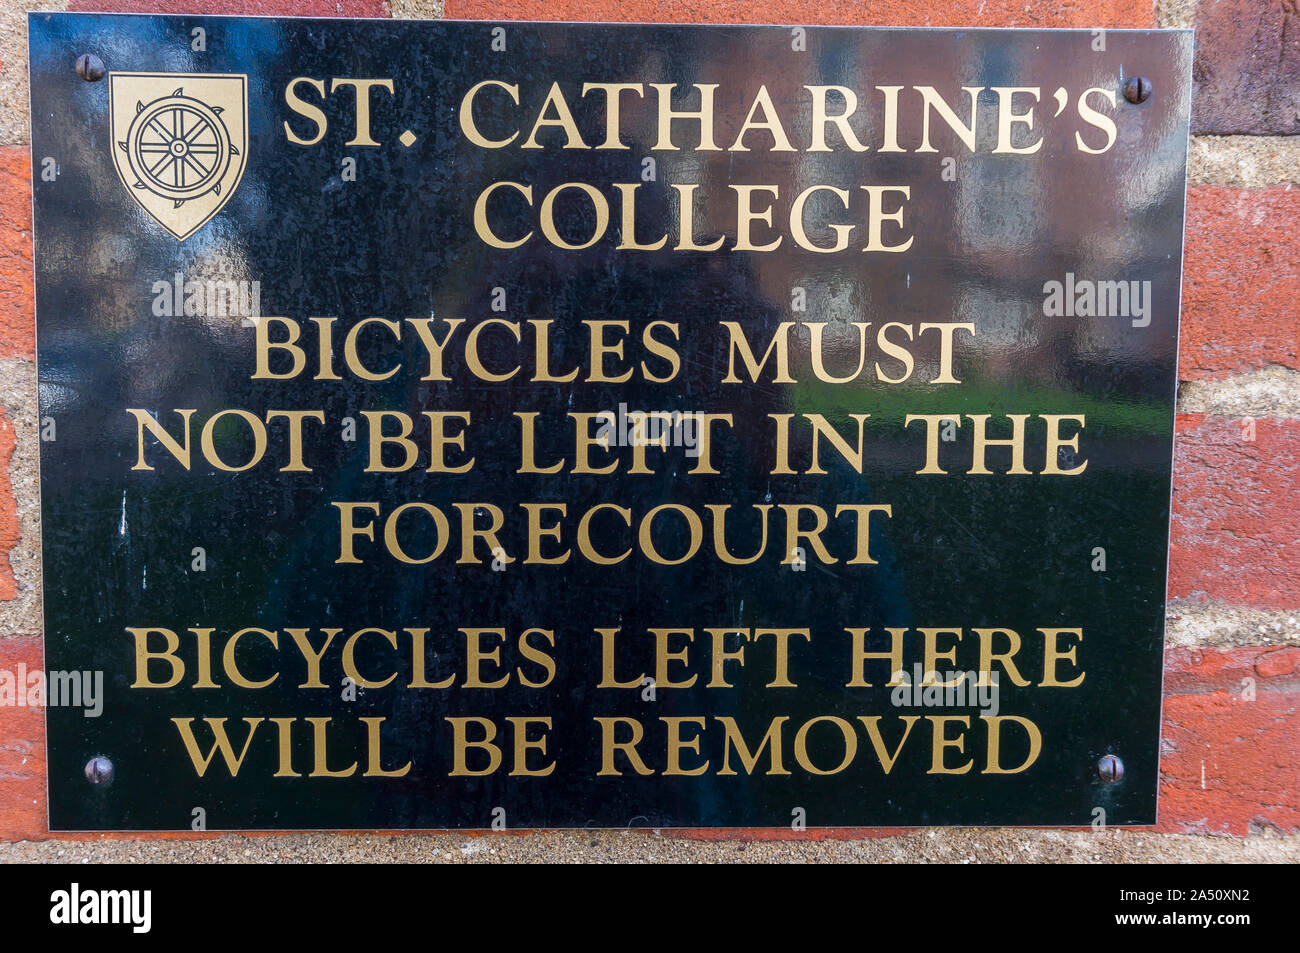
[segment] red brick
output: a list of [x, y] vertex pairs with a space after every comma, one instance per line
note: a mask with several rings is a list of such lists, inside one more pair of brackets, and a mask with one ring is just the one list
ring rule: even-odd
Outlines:
[[446, 0], [445, 15], [449, 19], [516, 20], [552, 20], [704, 23], [755, 23], [847, 25], [1076, 27], [1138, 28], [1154, 26], [1154, 4], [1148, 0], [1086, 0], [1070, 3], [1026, 3], [1022, 0], [956, 0], [934, 5], [901, 0], [786, 0], [759, 5], [743, 0]]
[[1300, 16], [1294, 0], [1201, 0], [1197, 7], [1196, 22], [1197, 39], [1193, 75], [1194, 83], [1192, 130], [1194, 134], [1245, 134], [1268, 135], [1300, 133]]
[[1188, 199], [1179, 375], [1182, 380], [1215, 379], [1276, 364], [1300, 370], [1300, 276], [1295, 265], [1300, 259], [1300, 190], [1287, 186], [1258, 190], [1204, 186], [1189, 190]]
[[1300, 673], [1295, 672], [1295, 663], [1300, 657], [1300, 649], [1269, 646], [1248, 646], [1227, 648], [1168, 648], [1165, 659], [1164, 692], [1166, 697], [1222, 692], [1239, 692], [1243, 690], [1243, 679], [1254, 678], [1258, 691], [1300, 690]]
[[1254, 441], [1244, 439], [1246, 421], [1191, 414], [1178, 417], [1175, 451], [1174, 491], [1171, 530], [1169, 596], [1277, 608], [1300, 607], [1300, 508], [1300, 418], [1254, 420]]
[[16, 584], [8, 554], [18, 542], [20, 535], [16, 504], [9, 475], [9, 468], [15, 446], [15, 434], [12, 422], [0, 409], [0, 600], [12, 600], [17, 593]]
[[133, 13], [273, 16], [358, 17], [386, 17], [390, 15], [385, 0], [71, 0], [67, 9], [74, 11]]
[[1255, 671], [1259, 676], [1267, 678], [1289, 675], [1297, 672], [1300, 667], [1300, 648], [1287, 648], [1262, 653], [1255, 661], [1254, 665]]
[[34, 357], [34, 325], [31, 208], [31, 169], [28, 147], [0, 147], [0, 358]]
[[[1159, 821], [1161, 831], [1239, 835], [1270, 828], [1286, 832], [1300, 831], [1300, 759], [1296, 759], [1296, 742], [1300, 734], [1300, 678], [1257, 678], [1257, 660], [1275, 650], [1257, 648], [1190, 650], [1172, 649], [1167, 653]], [[1243, 697], [1243, 679], [1253, 679], [1254, 700]]]
[[[0, 840], [40, 839], [46, 836], [47, 825], [44, 708], [7, 706], [0, 708]], [[24, 663], [29, 671], [43, 668], [42, 642], [38, 636], [0, 638], [0, 669], [15, 672], [19, 663]]]

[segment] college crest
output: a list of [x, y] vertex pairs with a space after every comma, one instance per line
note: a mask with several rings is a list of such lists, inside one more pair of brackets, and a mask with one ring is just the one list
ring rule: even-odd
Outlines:
[[247, 79], [245, 75], [112, 72], [109, 77], [112, 151], [115, 167], [125, 187], [139, 205], [176, 239], [183, 241], [214, 217], [227, 203], [240, 182], [246, 164], [247, 142]]

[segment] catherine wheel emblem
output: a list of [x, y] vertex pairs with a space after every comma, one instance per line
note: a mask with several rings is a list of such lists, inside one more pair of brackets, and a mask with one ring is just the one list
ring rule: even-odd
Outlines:
[[221, 107], [211, 107], [197, 99], [184, 96], [182, 88], [147, 104], [137, 103], [136, 114], [119, 146], [126, 154], [130, 168], [137, 179], [133, 186], [172, 200], [178, 208], [186, 201], [210, 192], [220, 195], [221, 183], [232, 156], [238, 153], [220, 116]]

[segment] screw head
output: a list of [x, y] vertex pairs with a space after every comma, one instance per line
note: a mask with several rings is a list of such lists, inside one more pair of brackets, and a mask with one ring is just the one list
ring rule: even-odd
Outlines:
[[1124, 766], [1122, 760], [1116, 756], [1108, 754], [1099, 759], [1097, 767], [1099, 777], [1106, 783], [1116, 783], [1124, 777]]
[[1152, 85], [1146, 77], [1140, 76], [1134, 76], [1127, 81], [1124, 88], [1124, 96], [1130, 103], [1137, 104], [1143, 103], [1150, 97], [1152, 90]]
[[93, 82], [102, 79], [105, 74], [105, 68], [101, 59], [93, 54], [83, 54], [77, 58], [75, 67], [77, 73], [84, 81]]
[[84, 771], [86, 779], [92, 784], [97, 785], [110, 783], [113, 777], [114, 769], [112, 762], [105, 756], [96, 756], [89, 760], [86, 765]]

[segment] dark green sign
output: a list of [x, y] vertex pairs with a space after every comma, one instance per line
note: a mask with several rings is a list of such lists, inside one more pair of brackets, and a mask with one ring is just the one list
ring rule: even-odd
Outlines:
[[30, 22], [51, 829], [128, 829], [1151, 824], [1156, 816], [1163, 623], [1192, 40], [1190, 33], [501, 24], [33, 14]]

